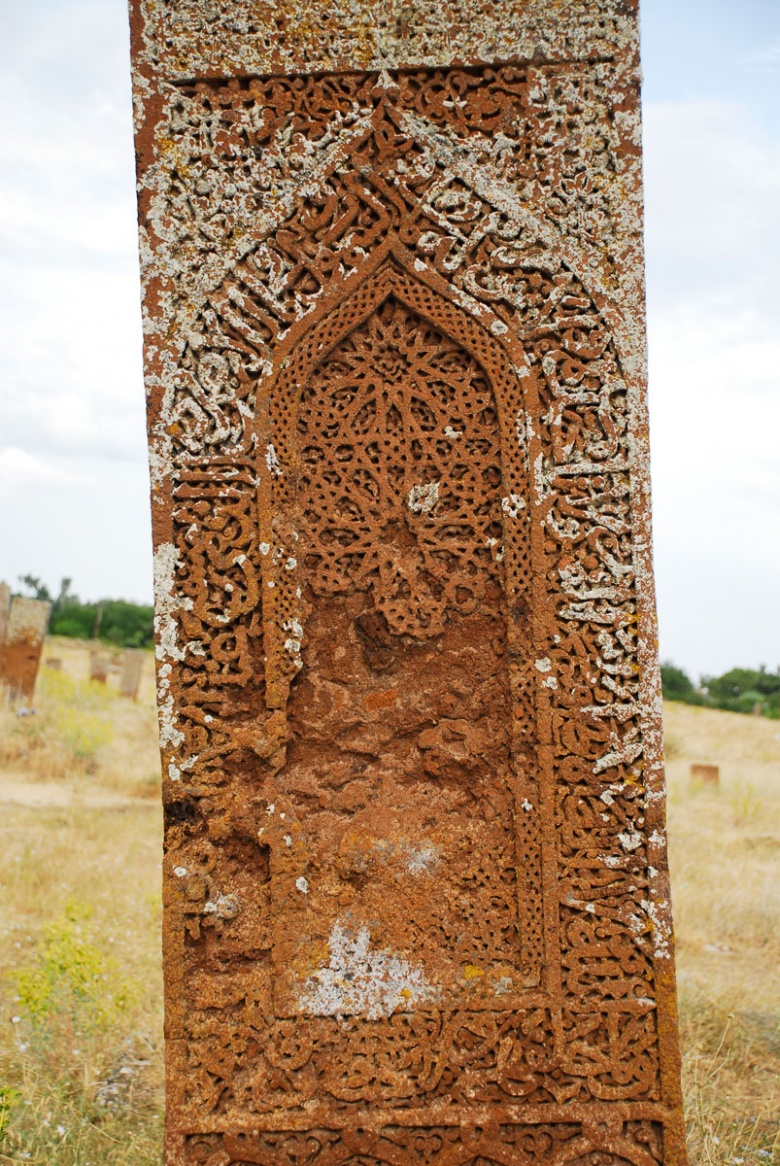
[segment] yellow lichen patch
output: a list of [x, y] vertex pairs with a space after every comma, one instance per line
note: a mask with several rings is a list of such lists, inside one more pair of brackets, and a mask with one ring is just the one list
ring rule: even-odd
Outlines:
[[308, 977], [319, 967], [327, 963], [329, 952], [329, 948], [327, 939], [311, 944], [307, 950], [302, 965], [301, 970], [304, 977]]
[[480, 978], [484, 976], [484, 970], [475, 965], [467, 964], [464, 970], [464, 978], [468, 981], [472, 981]]

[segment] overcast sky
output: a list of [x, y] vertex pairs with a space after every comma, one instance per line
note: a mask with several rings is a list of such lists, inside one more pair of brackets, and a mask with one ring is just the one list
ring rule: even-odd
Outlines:
[[[780, 664], [780, 168], [780, 0], [643, 0], [643, 52], [651, 411], [656, 563], [662, 654], [697, 675], [739, 665]], [[142, 381], [127, 23], [124, 0], [0, 0], [0, 577], [12, 583], [29, 570], [54, 586], [67, 574], [82, 598], [113, 596], [150, 601], [151, 560]]]

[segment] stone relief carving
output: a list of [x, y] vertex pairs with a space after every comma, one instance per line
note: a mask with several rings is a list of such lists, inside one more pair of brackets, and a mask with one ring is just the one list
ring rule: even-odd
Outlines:
[[174, 1121], [182, 1132], [178, 1162], [229, 1163], [566, 1163], [651, 1165], [679, 1154], [673, 1038], [657, 1018], [659, 999], [668, 1016], [672, 978], [661, 797], [642, 685], [646, 682], [637, 591], [637, 437], [630, 418], [639, 378], [632, 321], [614, 305], [626, 260], [620, 175], [637, 148], [621, 126], [615, 65], [570, 62], [185, 82], [168, 91], [159, 160], [150, 168], [147, 222], [175, 261], [162, 274], [148, 341], [156, 374], [152, 465], [170, 508], [169, 538], [158, 539], [161, 711], [167, 770], [167, 965]]

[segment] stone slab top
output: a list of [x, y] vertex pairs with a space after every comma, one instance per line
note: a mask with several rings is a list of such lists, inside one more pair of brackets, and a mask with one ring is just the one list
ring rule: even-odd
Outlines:
[[414, 5], [404, 0], [258, 0], [130, 0], [135, 64], [145, 75], [176, 84], [195, 79], [345, 71], [373, 71], [514, 62], [612, 59], [617, 56], [637, 61], [638, 0], [415, 0]]

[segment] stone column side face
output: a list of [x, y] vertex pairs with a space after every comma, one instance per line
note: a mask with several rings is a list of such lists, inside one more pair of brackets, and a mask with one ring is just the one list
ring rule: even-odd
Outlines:
[[164, 867], [168, 1166], [299, 1163], [305, 1166], [684, 1163], [673, 953], [666, 857], [660, 697], [650, 543], [637, 10], [617, 0], [283, 4], [139, 0], [131, 5], [140, 233], [156, 572], [157, 672], [166, 826]]
[[6, 583], [0, 581], [0, 650], [1, 652], [6, 640], [8, 623], [10, 612], [11, 595], [10, 588]]

